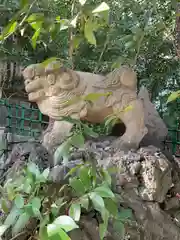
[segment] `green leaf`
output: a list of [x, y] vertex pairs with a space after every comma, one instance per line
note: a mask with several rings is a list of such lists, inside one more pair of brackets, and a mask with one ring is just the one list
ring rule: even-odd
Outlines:
[[40, 226], [39, 233], [39, 240], [49, 240], [47, 231], [47, 227], [46, 226], [42, 226], [41, 228]]
[[58, 233], [58, 234], [62, 240], [71, 240], [71, 239], [67, 234], [66, 232], [61, 229], [60, 229]]
[[108, 125], [112, 125], [112, 126], [116, 124], [119, 120], [117, 116], [115, 115], [111, 115], [113, 116], [108, 116], [105, 120], [105, 127], [110, 126]]
[[126, 221], [126, 220], [134, 218], [133, 217], [132, 210], [131, 209], [127, 209], [121, 208], [120, 212], [118, 214], [118, 220], [122, 221]]
[[102, 168], [101, 173], [103, 177], [105, 182], [110, 186], [111, 186], [112, 180], [110, 173], [105, 169], [103, 169]]
[[85, 140], [82, 134], [76, 134], [74, 135], [70, 138], [71, 144], [75, 146], [75, 147], [82, 148], [84, 147]]
[[127, 107], [123, 108], [122, 112], [127, 112], [133, 109], [132, 105], [128, 105]]
[[76, 203], [73, 203], [70, 208], [69, 211], [69, 216], [75, 220], [76, 222], [80, 220], [81, 211], [81, 207], [80, 204]]
[[33, 214], [35, 217], [40, 219], [41, 220], [42, 219], [41, 215], [40, 210], [36, 208], [32, 208], [33, 212]]
[[44, 21], [44, 13], [33, 13], [25, 20], [29, 23], [35, 22]]
[[79, 198], [79, 202], [81, 205], [81, 207], [86, 209], [87, 211], [89, 207], [89, 200], [88, 195], [85, 195]]
[[94, 193], [95, 192], [100, 196], [104, 198], [114, 198], [114, 194], [113, 193], [109, 187], [104, 185], [105, 186], [101, 186], [94, 189]]
[[31, 200], [32, 208], [40, 209], [41, 205], [41, 199], [39, 197], [35, 197]]
[[46, 180], [47, 180], [50, 172], [50, 169], [48, 168], [46, 168], [43, 172], [42, 174], [45, 179]]
[[104, 222], [108, 224], [108, 220], [110, 215], [107, 209], [104, 209], [101, 213], [102, 218]]
[[82, 164], [76, 164], [78, 165], [69, 170], [65, 177], [65, 179], [69, 177], [70, 176], [74, 175]]
[[60, 240], [58, 239], [67, 240], [71, 240], [67, 234], [65, 234], [67, 233], [62, 230], [60, 226], [53, 224], [49, 224], [47, 227], [48, 237], [51, 237], [47, 239], [50, 240], [57, 240], [55, 239]]
[[20, 4], [21, 8], [24, 8], [27, 4], [28, 6], [29, 1], [27, 0], [20, 0]]
[[[83, 41], [83, 37], [81, 36], [74, 36], [72, 40], [73, 49], [77, 49], [82, 41]], [[78, 98], [78, 97], [77, 96], [77, 98]], [[80, 99], [80, 98], [79, 97], [79, 99]]]
[[32, 210], [35, 217], [37, 217], [41, 219], [40, 206], [41, 208], [41, 199], [38, 197], [34, 197], [31, 201]]
[[79, 228], [78, 226], [72, 218], [68, 216], [64, 215], [63, 215], [61, 216], [60, 216], [54, 220], [53, 224], [61, 226], [61, 228], [65, 230], [66, 232], [73, 231], [71, 230]]
[[36, 31], [42, 28], [43, 21], [42, 23], [42, 21], [39, 21], [35, 22], [29, 23], [34, 30]]
[[85, 37], [89, 43], [96, 46], [96, 39], [93, 31], [93, 27], [91, 21], [88, 21], [85, 23], [84, 32]]
[[8, 200], [12, 201], [15, 197], [15, 191], [12, 185], [13, 184], [8, 184], [7, 186], [7, 190]]
[[47, 226], [50, 221], [50, 219], [49, 215], [46, 214], [42, 220], [40, 221], [39, 234], [39, 238], [41, 238], [37, 240], [50, 240], [48, 237]]
[[180, 97], [180, 90], [179, 90], [175, 92], [172, 92], [170, 96], [168, 98], [167, 103], [174, 101], [178, 98]]
[[61, 66], [60, 62], [57, 62], [59, 58], [55, 57], [50, 57], [52, 58], [49, 58], [44, 61], [40, 63], [43, 67], [45, 67], [51, 63], [56, 63], [59, 65], [56, 67], [61, 67]]
[[75, 190], [75, 192], [78, 196], [84, 194], [85, 192], [85, 188], [83, 184], [80, 179], [75, 178], [71, 178], [69, 182], [70, 186]]
[[[48, 237], [48, 240], [62, 240], [59, 235], [58, 233], [56, 234], [55, 234], [50, 237]], [[61, 230], [61, 229], [60, 228], [60, 230]]]
[[14, 206], [11, 210], [4, 223], [4, 225], [11, 226], [13, 226], [19, 216], [22, 212], [20, 209], [18, 209]]
[[7, 200], [3, 199], [1, 199], [1, 207], [4, 212], [7, 213], [9, 212], [9, 208], [8, 205]]
[[86, 2], [88, 0], [79, 0], [79, 3], [83, 6]]
[[16, 207], [18, 208], [22, 208], [24, 205], [24, 198], [19, 194], [17, 194], [15, 200], [14, 199]]
[[133, 41], [128, 41], [130, 42], [126, 42], [124, 46], [125, 46], [126, 50], [127, 49], [131, 48], [135, 46], [135, 42]]
[[99, 227], [100, 239], [103, 240], [106, 234], [108, 225], [109, 216], [109, 212], [105, 209], [101, 214], [103, 221], [103, 223], [99, 225]]
[[117, 217], [118, 213], [118, 206], [117, 202], [116, 202], [111, 199], [105, 198], [107, 199], [104, 199], [105, 206], [108, 211], [113, 217]]
[[106, 92], [108, 93], [89, 93], [88, 95], [84, 96], [83, 95], [83, 100], [88, 101], [93, 101], [91, 102], [99, 100], [101, 97], [108, 96], [112, 94], [111, 92]]
[[109, 11], [110, 8], [109, 7], [105, 2], [102, 2], [99, 6], [92, 11], [92, 13], [98, 13], [106, 11]]
[[60, 16], [56, 16], [56, 20], [59, 24], [60, 23], [61, 17]]
[[15, 235], [19, 233], [28, 223], [30, 219], [30, 215], [25, 212], [21, 214], [18, 219], [12, 230], [13, 234]]
[[29, 172], [33, 175], [37, 177], [41, 176], [40, 175], [40, 171], [38, 167], [35, 163], [31, 162], [30, 162], [27, 167], [28, 172]]
[[79, 177], [81, 181], [86, 189], [86, 190], [90, 190], [91, 188], [91, 179], [89, 175], [89, 168], [86, 166], [82, 166], [81, 168], [80, 166], [79, 173]]
[[114, 221], [113, 226], [114, 230], [119, 233], [120, 233], [120, 234], [123, 238], [125, 235], [125, 229], [124, 224], [120, 221]]
[[99, 134], [93, 131], [93, 129], [89, 127], [85, 124], [81, 124], [83, 125], [84, 132], [87, 136], [91, 136], [91, 137], [95, 138], [99, 137]]
[[92, 202], [95, 209], [101, 213], [102, 213], [105, 208], [104, 202], [103, 198], [96, 193], [95, 192], [91, 192], [90, 194], [89, 192], [89, 196]]
[[7, 38], [9, 35], [13, 34], [16, 30], [17, 25], [18, 25], [17, 21], [13, 21], [11, 22], [7, 25], [3, 31], [1, 37], [0, 35], [0, 40]]
[[24, 208], [23, 208], [25, 212], [29, 215], [33, 216], [34, 214], [32, 207], [32, 205], [28, 203], [28, 204], [25, 205]]
[[[0, 228], [0, 237], [2, 236], [9, 227], [8, 225], [1, 225]], [[1, 240], [1, 238], [0, 239]]]
[[107, 230], [108, 224], [104, 222], [103, 224], [102, 222], [99, 226], [99, 228], [100, 240], [103, 240], [106, 234]]
[[37, 44], [37, 40], [40, 34], [41, 30], [41, 28], [40, 28], [38, 29], [37, 29], [31, 39], [32, 45], [35, 50]]
[[68, 157], [69, 155], [70, 148], [71, 146], [71, 142], [69, 138], [68, 140], [64, 141], [56, 150], [54, 154], [54, 165], [56, 165], [61, 161], [61, 157]]
[[25, 178], [25, 181], [23, 185], [23, 191], [28, 194], [30, 194], [32, 188], [31, 183], [32, 183], [31, 179], [27, 178], [26, 180]]
[[97, 175], [97, 167], [96, 167], [92, 165], [91, 169], [92, 183], [93, 188], [95, 188], [97, 184], [97, 178], [98, 180]]
[[64, 215], [62, 215], [55, 219], [53, 223], [48, 225], [47, 228], [48, 236], [51, 236], [56, 234], [59, 233], [60, 229], [62, 229], [66, 231], [67, 232], [72, 231], [74, 229], [79, 228], [78, 226], [72, 218], [68, 216]]
[[58, 207], [54, 202], [51, 206], [51, 212], [54, 218], [58, 216], [60, 207]]

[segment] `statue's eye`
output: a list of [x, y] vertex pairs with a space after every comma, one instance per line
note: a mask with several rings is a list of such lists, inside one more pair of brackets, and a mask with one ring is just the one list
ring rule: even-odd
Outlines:
[[71, 80], [70, 75], [67, 73], [63, 73], [61, 77], [65, 83], [66, 81], [68, 84]]
[[31, 81], [32, 80], [29, 79], [25, 80], [25, 85], [28, 85]]
[[118, 83], [118, 79], [116, 77], [114, 80], [113, 78], [112, 84], [117, 84]]

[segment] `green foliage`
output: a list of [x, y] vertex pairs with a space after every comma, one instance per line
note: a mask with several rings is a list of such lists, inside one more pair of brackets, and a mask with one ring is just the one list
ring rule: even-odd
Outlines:
[[[73, 169], [68, 174], [70, 183], [63, 186], [59, 185], [58, 193], [48, 195], [49, 190], [52, 189], [48, 181], [49, 169], [45, 169], [42, 173], [36, 164], [30, 162], [22, 171], [14, 181], [7, 181], [3, 187], [4, 194], [1, 198], [1, 207], [6, 217], [4, 223], [0, 227], [0, 237], [12, 226], [12, 233], [15, 237], [19, 233], [34, 219], [40, 220], [37, 227], [39, 230], [39, 239], [45, 239], [50, 240], [54, 237], [58, 236], [63, 240], [70, 239], [68, 233], [73, 230], [79, 228], [78, 224], [81, 219], [81, 214], [92, 211], [98, 211], [103, 221], [99, 226], [100, 239], [104, 239], [107, 230], [109, 218], [114, 219], [115, 225], [120, 224], [122, 229], [125, 222], [132, 218], [130, 210], [119, 210], [115, 195], [111, 189], [111, 178], [108, 172], [87, 162], [85, 165], [80, 165]], [[3, 208], [5, 202], [11, 202], [11, 204]], [[30, 186], [28, 192], [26, 191], [27, 183]], [[74, 171], [78, 173], [74, 177]], [[10, 191], [12, 195], [8, 195]], [[124, 233], [121, 229], [120, 233]], [[67, 189], [68, 191], [68, 199], [67, 196]]]
[[171, 94], [168, 98], [167, 103], [174, 101], [178, 98], [180, 97], [180, 90], [177, 91], [172, 93]]

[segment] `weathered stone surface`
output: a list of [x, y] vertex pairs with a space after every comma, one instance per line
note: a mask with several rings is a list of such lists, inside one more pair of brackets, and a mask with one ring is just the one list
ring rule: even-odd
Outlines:
[[144, 162], [140, 165], [142, 166], [141, 171], [141, 183], [142, 187], [139, 188], [139, 193], [142, 199], [148, 201], [164, 202], [166, 195], [172, 184], [171, 171], [171, 166], [163, 156], [157, 156], [159, 157], [153, 156], [147, 156]]
[[[25, 79], [25, 88], [28, 94], [29, 100], [37, 103], [40, 110], [44, 115], [47, 115], [55, 121], [54, 121], [51, 131], [45, 133], [43, 140], [43, 144], [51, 150], [53, 145], [58, 145], [60, 140], [62, 141], [68, 135], [72, 127], [72, 123], [61, 121], [63, 116], [70, 116], [73, 118], [86, 120], [92, 123], [99, 123], [103, 122], [105, 118], [111, 114], [115, 114], [126, 125], [126, 130], [122, 137], [117, 139], [114, 145], [117, 148], [125, 149], [134, 148], [138, 148], [139, 143], [147, 132], [147, 129], [144, 124], [144, 114], [142, 102], [137, 97], [136, 89], [137, 81], [135, 72], [127, 66], [123, 66], [119, 69], [114, 70], [113, 72], [105, 76], [84, 72], [75, 71], [62, 67], [57, 62], [49, 64], [45, 67], [42, 65], [37, 64], [28, 66], [23, 72], [23, 75]], [[106, 94], [105, 96], [101, 96], [98, 100], [91, 103], [89, 101], [85, 101], [82, 97], [94, 93]], [[130, 105], [133, 108], [125, 111], [123, 110]], [[68, 102], [69, 100], [73, 102], [70, 105]], [[111, 95], [107, 95], [108, 91]], [[78, 97], [80, 101], [76, 101]]]
[[163, 141], [167, 135], [168, 133], [168, 129], [165, 124], [163, 120], [161, 118], [155, 107], [151, 102], [149, 96], [149, 94], [147, 90], [144, 86], [142, 86], [138, 94], [138, 97], [142, 100], [144, 109], [144, 113], [145, 117], [144, 116], [145, 122], [145, 124], [148, 129], [148, 134], [149, 134], [157, 138], [158, 140]]
[[[14, 168], [17, 166], [18, 162], [23, 163], [31, 156], [34, 161], [43, 169], [51, 165], [51, 171], [48, 179], [58, 184], [62, 184], [69, 168], [70, 169], [80, 163], [83, 155], [86, 156], [86, 160], [94, 159], [97, 164], [107, 168], [116, 167], [117, 171], [112, 174], [113, 184], [113, 189], [116, 193], [118, 197], [119, 206], [128, 207], [132, 209], [134, 214], [134, 220], [126, 225], [127, 234], [125, 239], [136, 240], [180, 240], [179, 209], [179, 200], [176, 195], [180, 192], [180, 171], [176, 163], [168, 160], [158, 148], [151, 146], [141, 147], [139, 150], [126, 152], [116, 150], [112, 148], [111, 143], [112, 138], [107, 137], [102, 141], [94, 141], [90, 140], [85, 143], [85, 148], [80, 150], [76, 149], [72, 149], [69, 160], [69, 164], [66, 166], [61, 165], [53, 166], [49, 155], [48, 161], [43, 161], [46, 155], [41, 153], [40, 148], [44, 149], [40, 144], [31, 142], [17, 145], [9, 156], [11, 160], [8, 164], [9, 173], [14, 172]], [[100, 240], [98, 233], [98, 221], [94, 212], [83, 216], [80, 222], [81, 229], [71, 232], [71, 239], [74, 240], [84, 239], [89, 240]], [[120, 235], [112, 228], [113, 224], [110, 220], [106, 240], [117, 240], [121, 239]], [[13, 157], [15, 152], [19, 154], [16, 158]], [[7, 240], [11, 238], [3, 238]]]

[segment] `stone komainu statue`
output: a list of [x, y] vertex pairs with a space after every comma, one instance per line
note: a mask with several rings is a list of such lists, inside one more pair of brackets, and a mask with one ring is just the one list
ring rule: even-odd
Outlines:
[[[23, 74], [25, 81], [25, 87], [30, 102], [36, 102], [41, 112], [54, 120], [51, 131], [46, 131], [43, 140], [43, 144], [49, 149], [61, 143], [68, 135], [72, 127], [71, 123], [62, 120], [62, 116], [70, 116], [76, 119], [86, 120], [92, 123], [101, 123], [109, 114], [114, 114], [125, 124], [126, 128], [124, 135], [114, 142], [114, 147], [123, 149], [136, 148], [138, 147], [140, 142], [148, 131], [144, 122], [144, 114], [142, 101], [138, 99], [136, 91], [137, 80], [135, 72], [127, 66], [122, 66], [121, 68], [117, 69], [105, 76], [84, 72], [75, 71], [61, 66], [57, 62], [53, 62], [44, 67], [42, 64], [37, 64], [31, 65], [24, 69]], [[102, 96], [92, 103], [83, 100], [75, 101], [70, 105], [68, 101], [80, 97], [85, 96], [91, 93], [106, 93], [108, 92], [111, 94]], [[127, 111], [123, 110], [130, 105], [132, 107]]]

